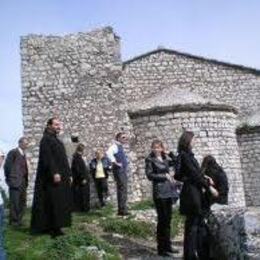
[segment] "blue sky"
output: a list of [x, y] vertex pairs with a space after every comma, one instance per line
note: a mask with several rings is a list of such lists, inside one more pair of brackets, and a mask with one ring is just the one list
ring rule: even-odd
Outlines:
[[104, 26], [112, 26], [121, 39], [123, 60], [157, 48], [159, 45], [181, 51], [257, 68], [260, 69], [260, 36], [259, 32], [260, 18], [260, 0], [173, 0], [14, 0], [0, 0], [0, 31], [1, 35], [0, 46], [0, 114], [1, 121], [0, 128], [0, 145], [6, 149], [15, 144], [22, 132], [21, 99], [20, 66], [19, 46], [20, 36], [31, 33], [42, 34], [63, 34], [90, 30]]

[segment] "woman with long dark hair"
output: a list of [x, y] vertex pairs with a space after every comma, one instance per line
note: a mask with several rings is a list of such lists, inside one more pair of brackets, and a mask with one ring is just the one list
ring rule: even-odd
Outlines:
[[163, 143], [159, 140], [153, 140], [151, 147], [152, 151], [149, 155], [145, 160], [145, 171], [148, 178], [152, 182], [153, 186], [153, 198], [157, 213], [158, 217], [157, 230], [157, 245], [158, 255], [163, 256], [171, 256], [171, 253], [178, 252], [178, 251], [172, 249], [171, 245], [170, 234], [172, 210], [172, 206], [173, 202], [176, 197], [176, 191], [174, 188], [174, 178], [173, 180], [174, 173], [170, 169], [171, 166], [174, 166], [175, 162], [175, 157], [172, 152], [166, 155]]
[[211, 155], [208, 155], [203, 158], [201, 169], [202, 167], [202, 173], [207, 177], [211, 177], [214, 182], [214, 187], [217, 191], [217, 196], [215, 196], [211, 191], [209, 198], [209, 206], [213, 204], [213, 203], [224, 204], [228, 204], [228, 193], [229, 189], [227, 176], [225, 172], [222, 167], [218, 164], [215, 158]]
[[200, 245], [199, 228], [203, 220], [203, 189], [207, 191], [213, 182], [211, 178], [206, 179], [201, 172], [201, 170], [198, 162], [194, 156], [192, 149], [195, 142], [194, 133], [190, 131], [185, 131], [181, 136], [179, 140], [178, 147], [178, 169], [175, 175], [175, 179], [183, 182], [183, 187], [180, 196], [180, 213], [186, 216], [184, 236], [184, 260], [203, 259], [208, 259], [208, 255], [207, 248], [204, 248]]

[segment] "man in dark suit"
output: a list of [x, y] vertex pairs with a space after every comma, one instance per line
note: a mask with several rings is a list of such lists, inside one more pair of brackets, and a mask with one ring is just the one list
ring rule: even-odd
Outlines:
[[10, 151], [7, 156], [4, 166], [4, 170], [5, 174], [6, 182], [9, 188], [10, 206], [10, 213], [9, 224], [16, 226], [20, 226], [26, 205], [26, 192], [28, 184], [28, 167], [25, 152], [28, 146], [28, 141], [25, 137], [21, 137], [18, 142], [18, 147]]

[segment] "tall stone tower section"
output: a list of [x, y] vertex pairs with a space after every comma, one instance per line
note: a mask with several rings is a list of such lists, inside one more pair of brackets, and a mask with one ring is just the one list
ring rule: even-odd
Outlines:
[[109, 144], [114, 134], [122, 125], [120, 107], [120, 97], [119, 92], [120, 86], [118, 80], [122, 72], [122, 64], [120, 54], [120, 40], [109, 26], [89, 33], [80, 33], [62, 36], [53, 36], [29, 35], [21, 38], [21, 57], [22, 61], [21, 65], [22, 83], [22, 105], [24, 133], [30, 140], [31, 146], [29, 156], [31, 159], [31, 179], [29, 192], [32, 192], [37, 163], [39, 144], [47, 119], [54, 116], [58, 116], [64, 122], [64, 132], [63, 136], [65, 143], [69, 140], [71, 136], [78, 136], [79, 140], [87, 145], [86, 156], [90, 158], [95, 148]]

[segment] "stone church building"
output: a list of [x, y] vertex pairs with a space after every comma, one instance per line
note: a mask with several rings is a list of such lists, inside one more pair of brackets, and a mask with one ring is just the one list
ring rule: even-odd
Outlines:
[[[86, 159], [91, 159], [96, 148], [102, 147], [106, 149], [113, 139], [116, 132], [123, 130], [129, 133], [130, 141], [126, 149], [130, 159], [129, 178], [129, 201], [140, 200], [151, 196], [151, 185], [144, 175], [144, 159], [150, 151], [150, 144], [154, 138], [162, 139], [170, 150], [176, 151], [178, 139], [184, 129], [195, 131], [197, 138], [195, 153], [200, 162], [206, 154], [212, 154], [224, 168], [228, 175], [230, 186], [229, 203], [241, 206], [260, 206], [260, 70], [218, 61], [176, 51], [162, 48], [146, 53], [127, 61], [122, 61], [120, 51], [120, 39], [109, 26], [89, 32], [58, 36], [29, 35], [21, 38], [22, 96], [24, 134], [29, 137], [32, 145], [30, 150], [31, 164], [30, 193], [32, 192], [37, 162], [39, 144], [47, 119], [53, 116], [59, 116], [64, 124], [64, 133], [62, 137], [70, 153], [74, 148], [70, 136], [76, 136], [87, 146]], [[110, 194], [115, 197], [113, 178], [109, 178]]]

